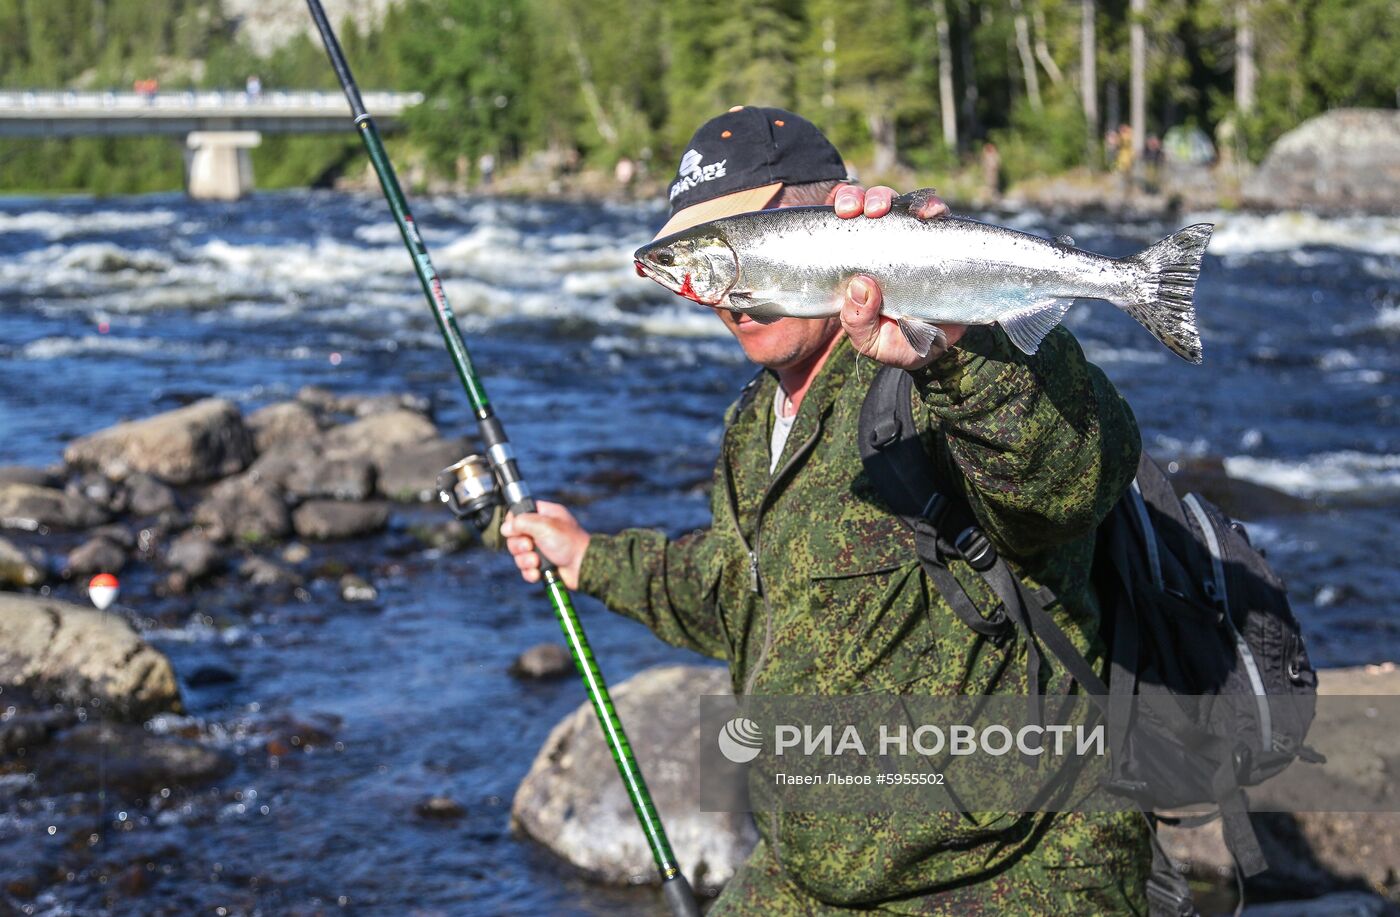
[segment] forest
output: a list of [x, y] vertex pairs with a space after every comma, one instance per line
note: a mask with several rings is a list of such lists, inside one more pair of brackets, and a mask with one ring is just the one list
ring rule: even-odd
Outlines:
[[[341, 26], [341, 39], [363, 88], [422, 91], [427, 100], [411, 112], [393, 147], [424, 175], [469, 183], [486, 153], [501, 172], [525, 162], [608, 170], [624, 156], [655, 175], [663, 175], [696, 124], [734, 104], [769, 104], [800, 111], [821, 126], [865, 176], [879, 177], [899, 167], [934, 174], [974, 161], [984, 142], [996, 142], [1008, 179], [1106, 168], [1104, 132], [1125, 123], [1135, 127], [1134, 144], [1181, 124], [1233, 145], [1232, 154], [1257, 161], [1281, 133], [1331, 107], [1396, 107], [1400, 30], [1391, 0], [753, 0], [685, 4], [610, 0], [399, 0], [372, 29]], [[129, 89], [136, 80], [157, 78], [161, 89], [218, 88], [239, 91], [254, 73], [266, 90], [336, 87], [323, 51], [306, 32], [261, 55], [240, 38], [238, 19], [214, 4], [182, 0], [0, 0], [0, 89]], [[8, 193], [46, 191], [126, 193], [179, 188], [184, 153], [171, 138], [91, 139], [0, 142], [0, 188]], [[254, 156], [260, 188], [325, 182], [354, 163], [355, 137], [267, 136]]]

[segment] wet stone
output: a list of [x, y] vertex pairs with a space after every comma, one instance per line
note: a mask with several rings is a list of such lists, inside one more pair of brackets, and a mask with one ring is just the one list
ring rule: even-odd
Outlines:
[[198, 532], [191, 531], [182, 534], [174, 540], [167, 551], [165, 559], [167, 564], [187, 577], [189, 582], [196, 581], [219, 571], [224, 565], [224, 559], [220, 550], [216, 545]]
[[293, 401], [270, 404], [250, 414], [246, 419], [246, 424], [252, 432], [256, 451], [261, 454], [272, 448], [283, 444], [309, 440], [318, 437], [320, 433], [320, 425], [317, 412], [305, 404]]
[[49, 566], [48, 561], [42, 550], [35, 546], [22, 546], [0, 536], [0, 586], [19, 588], [29, 588], [42, 584], [46, 579]]
[[531, 647], [522, 653], [510, 666], [509, 673], [516, 678], [534, 680], [550, 680], [562, 678], [572, 673], [575, 667], [567, 648], [557, 643], [542, 643]]
[[433, 796], [419, 802], [415, 807], [416, 814], [422, 818], [433, 820], [456, 820], [466, 815], [466, 808], [455, 800], [446, 796]]
[[81, 530], [105, 523], [109, 517], [107, 511], [87, 498], [56, 489], [17, 483], [0, 485], [0, 526], [32, 530], [41, 527]]
[[113, 513], [120, 514], [126, 510], [129, 498], [125, 487], [121, 484], [113, 481], [98, 472], [86, 472], [67, 484], [65, 491], [72, 495], [82, 497]]
[[126, 550], [104, 537], [89, 539], [69, 553], [66, 563], [66, 570], [73, 575], [84, 576], [101, 572], [116, 574], [125, 566], [127, 558]]
[[129, 476], [126, 480], [128, 495], [128, 510], [135, 516], [157, 516], [168, 511], [178, 509], [179, 503], [175, 490], [149, 474], [137, 473]]
[[366, 503], [349, 503], [332, 500], [312, 500], [297, 508], [292, 517], [295, 530], [299, 537], [318, 540], [329, 540], [351, 538], [372, 533], [383, 529], [387, 523], [389, 515], [388, 505], [382, 502]]
[[103, 787], [136, 795], [148, 794], [167, 787], [200, 785], [220, 779], [233, 771], [233, 761], [227, 754], [191, 741], [153, 735], [140, 726], [105, 723], [86, 723], [67, 731], [34, 757], [32, 768], [41, 787], [50, 792], [90, 792]]
[[304, 563], [310, 558], [311, 552], [307, 546], [298, 542], [294, 542], [285, 546], [281, 553], [282, 560], [293, 565]]
[[372, 496], [375, 490], [375, 470], [373, 465], [364, 457], [351, 457], [342, 459], [317, 459], [299, 464], [284, 478], [283, 485], [289, 494], [299, 499], [325, 498], [346, 501], [363, 501]]
[[344, 574], [339, 581], [339, 589], [342, 599], [349, 602], [364, 602], [373, 601], [378, 598], [377, 589], [365, 579], [355, 574]]
[[224, 399], [204, 399], [188, 406], [140, 420], [119, 424], [73, 441], [64, 452], [65, 463], [74, 468], [100, 471], [110, 478], [120, 480], [135, 472], [151, 474], [169, 483], [182, 484], [211, 480], [242, 471], [254, 457], [253, 440], [236, 405]]
[[216, 541], [238, 540], [248, 542], [256, 542], [281, 539], [291, 532], [291, 520], [280, 490], [245, 475], [225, 480], [216, 485], [194, 510], [194, 521], [202, 527], [210, 538]]
[[48, 488], [59, 486], [61, 480], [58, 475], [47, 469], [16, 465], [0, 465], [0, 485], [12, 483], [19, 483]]
[[301, 584], [301, 577], [266, 558], [253, 556], [245, 559], [240, 565], [239, 572], [250, 585], [266, 588], [291, 588]]

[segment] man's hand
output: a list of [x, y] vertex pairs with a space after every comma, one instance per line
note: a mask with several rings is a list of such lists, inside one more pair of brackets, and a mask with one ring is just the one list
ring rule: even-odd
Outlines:
[[[936, 345], [923, 357], [908, 343], [895, 320], [881, 315], [882, 292], [874, 278], [859, 274], [848, 283], [840, 317], [843, 328], [858, 351], [882, 363], [910, 370], [920, 368], [939, 358], [960, 339], [965, 330], [965, 325], [947, 324], [939, 326], [944, 334], [943, 342]], [[880, 218], [890, 211], [895, 192], [890, 187], [878, 186], [867, 191], [856, 185], [842, 185], [834, 191], [832, 204], [839, 218]], [[943, 218], [950, 212], [945, 202], [931, 196], [915, 215], [924, 220]]]
[[538, 582], [541, 576], [540, 553], [556, 566], [566, 586], [571, 590], [578, 589], [580, 565], [591, 538], [566, 508], [560, 504], [536, 500], [536, 513], [507, 516], [501, 527], [501, 534], [506, 537], [506, 545], [525, 581], [531, 583]]

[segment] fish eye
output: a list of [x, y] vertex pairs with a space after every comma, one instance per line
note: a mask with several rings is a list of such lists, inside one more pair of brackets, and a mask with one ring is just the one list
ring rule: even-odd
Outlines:
[[668, 250], [661, 250], [655, 254], [655, 261], [662, 266], [673, 266], [675, 262], [673, 254]]

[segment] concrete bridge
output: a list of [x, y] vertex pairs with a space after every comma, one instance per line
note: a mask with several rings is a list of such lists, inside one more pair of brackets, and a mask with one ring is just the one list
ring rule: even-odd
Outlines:
[[[339, 92], [269, 92], [263, 93], [198, 91], [149, 93], [32, 91], [0, 93], [0, 138], [105, 137], [165, 135], [185, 137], [187, 190], [194, 198], [235, 200], [254, 187], [249, 149], [259, 144], [263, 133], [326, 133], [353, 130], [348, 102]], [[392, 130], [405, 109], [423, 100], [421, 93], [369, 92], [362, 97], [368, 110], [382, 130]]]

